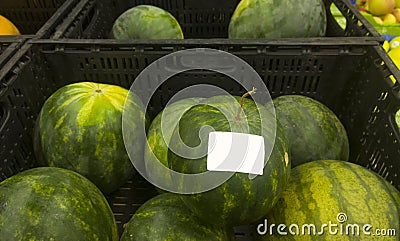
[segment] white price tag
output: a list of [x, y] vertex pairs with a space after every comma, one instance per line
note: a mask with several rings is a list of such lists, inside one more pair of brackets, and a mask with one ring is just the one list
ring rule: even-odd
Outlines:
[[212, 171], [225, 171], [245, 173], [259, 175], [263, 174], [265, 152], [264, 139], [262, 136], [241, 133], [227, 132], [209, 132], [207, 164], [207, 170]]

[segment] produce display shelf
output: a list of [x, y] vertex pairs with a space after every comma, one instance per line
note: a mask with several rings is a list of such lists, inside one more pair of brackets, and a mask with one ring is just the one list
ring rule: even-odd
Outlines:
[[[170, 12], [178, 21], [182, 27], [185, 38], [193, 39], [228, 38], [228, 27], [230, 19], [239, 1], [235, 0], [220, 1], [206, 0], [202, 1], [194, 0], [131, 0], [127, 1], [119, 0], [106, 1], [98, 0], [81, 0], [72, 11], [64, 11], [60, 19], [64, 19], [53, 31], [50, 38], [55, 39], [61, 38], [84, 39], [106, 39], [110, 38], [110, 33], [113, 24], [119, 15], [131, 7], [144, 4], [158, 6]], [[383, 43], [383, 39], [379, 34], [372, 26], [358, 11], [356, 7], [346, 0], [323, 0], [325, 6], [327, 18], [327, 28], [326, 37], [364, 37], [374, 39]], [[332, 4], [336, 5], [345, 18], [347, 23], [344, 29], [341, 28], [335, 19], [330, 8]]]
[[[195, 48], [210, 48], [228, 52], [242, 59], [252, 66], [260, 76], [273, 98], [287, 94], [299, 94], [311, 97], [322, 102], [335, 112], [347, 130], [350, 146], [350, 161], [365, 166], [385, 178], [400, 190], [400, 163], [398, 159], [400, 152], [400, 132], [395, 120], [395, 114], [400, 107], [400, 73], [378, 43], [361, 37], [354, 42], [345, 37], [318, 42], [293, 40], [265, 41], [260, 40], [232, 41], [225, 39], [209, 39], [200, 43], [196, 40], [148, 41], [75, 40], [71, 39], [47, 40], [34, 39], [27, 42], [0, 71], [0, 181], [24, 170], [38, 165], [33, 152], [33, 128], [40, 109], [46, 99], [61, 86], [78, 81], [89, 81], [114, 84], [129, 88], [140, 72], [150, 64], [161, 57], [180, 50]], [[149, 115], [152, 119], [178, 91], [195, 84], [211, 84], [222, 88], [233, 95], [241, 95], [245, 92], [242, 86], [223, 74], [205, 70], [183, 72], [174, 76], [160, 86], [152, 97], [148, 110]], [[153, 186], [137, 174], [117, 191], [107, 197], [116, 217], [120, 234], [123, 227], [140, 205], [157, 193]], [[238, 240], [251, 240], [248, 226], [236, 228]], [[158, 82], [154, 80], [143, 86], [143, 91], [147, 91]]]

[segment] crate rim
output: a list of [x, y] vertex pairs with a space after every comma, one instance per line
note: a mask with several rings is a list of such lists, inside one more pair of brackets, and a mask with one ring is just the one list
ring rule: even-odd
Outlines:
[[91, 45], [130, 46], [161, 46], [166, 45], [179, 47], [181, 45], [194, 45], [206, 47], [208, 45], [221, 46], [225, 45], [240, 46], [277, 46], [281, 45], [294, 46], [367, 46], [380, 46], [380, 37], [373, 37], [369, 38], [363, 37], [315, 37], [311, 38], [290, 38], [268, 39], [233, 39], [221, 38], [199, 39], [135, 39], [127, 40], [105, 39], [45, 39], [33, 38], [28, 41], [29, 44], [66, 44], [87, 46]]
[[[351, 1], [344, 0], [340, 0], [341, 3], [346, 5], [349, 9], [351, 9], [353, 13], [357, 18], [367, 29], [372, 35], [372, 37], [380, 38], [380, 42], [382, 43], [384, 42], [384, 38], [382, 36], [375, 28], [361, 13], [356, 6], [351, 3], [349, 2]], [[335, 1], [337, 1], [338, 0], [331, 0], [331, 4], [332, 3], [336, 5]], [[342, 14], [344, 17], [344, 14], [339, 7], [339, 10]], [[363, 37], [366, 38], [371, 38], [369, 37]]]
[[[293, 47], [316, 47], [320, 46], [325, 47], [362, 47], [362, 46], [375, 48], [383, 61], [387, 67], [385, 74], [385, 80], [388, 84], [388, 88], [395, 92], [399, 92], [400, 86], [400, 71], [395, 65], [393, 61], [387, 56], [379, 42], [373, 38], [357, 37], [351, 38], [343, 37], [325, 39], [327, 38], [305, 38], [301, 39], [293, 38], [269, 40], [261, 39], [235, 39], [237, 40], [223, 39], [196, 39], [168, 40], [123, 40], [101, 39], [42, 39], [36, 38], [28, 39], [13, 55], [4, 65], [0, 70], [0, 98], [12, 84], [12, 82], [5, 83], [6, 76], [13, 75], [18, 75], [16, 68], [21, 67], [30, 61], [32, 53], [29, 52], [33, 46], [37, 46], [44, 45], [53, 46], [51, 50], [60, 51], [65, 47], [82, 48], [86, 51], [100, 51], [101, 47], [110, 50], [116, 48], [138, 48], [138, 51], [147, 47], [159, 47], [166, 46], [171, 52], [178, 51], [181, 47], [189, 46], [192, 48], [199, 48], [216, 47], [222, 50], [226, 47], [252, 47], [251, 49], [269, 46], [276, 47], [282, 46]], [[394, 84], [389, 81], [390, 74], [398, 81]]]

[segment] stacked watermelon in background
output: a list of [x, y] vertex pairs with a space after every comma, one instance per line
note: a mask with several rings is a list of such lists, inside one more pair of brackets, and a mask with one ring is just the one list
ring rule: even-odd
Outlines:
[[118, 17], [115, 21], [111, 31], [112, 33], [112, 37], [116, 39], [181, 39], [184, 37], [180, 26], [176, 19], [168, 12], [158, 7], [149, 5], [140, 5], [127, 10]]
[[[327, 21], [325, 7], [322, 0], [311, 0], [306, 4], [293, 0], [280, 1], [246, 0], [242, 0], [237, 6], [231, 18], [228, 31], [228, 36], [233, 39], [240, 38], [290, 38], [313, 37], [320, 37], [325, 36]], [[112, 37], [118, 39], [182, 39], [184, 38], [180, 24], [170, 13], [158, 7], [149, 5], [139, 5], [127, 10], [116, 19], [112, 28]], [[298, 21], [299, 18], [306, 21]], [[303, 16], [308, 16], [305, 20]]]

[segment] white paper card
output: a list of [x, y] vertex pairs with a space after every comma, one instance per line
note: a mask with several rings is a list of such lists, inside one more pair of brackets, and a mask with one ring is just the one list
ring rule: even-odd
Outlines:
[[212, 171], [227, 171], [245, 173], [259, 175], [263, 174], [265, 150], [264, 143], [264, 138], [261, 136], [241, 133], [227, 132], [209, 132], [207, 164], [207, 170]]

